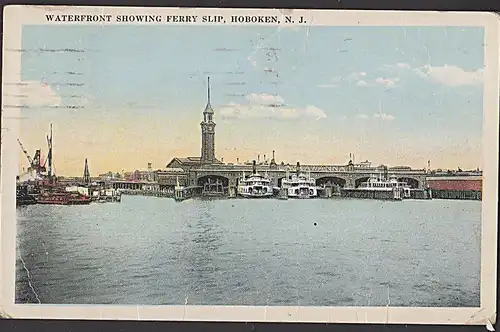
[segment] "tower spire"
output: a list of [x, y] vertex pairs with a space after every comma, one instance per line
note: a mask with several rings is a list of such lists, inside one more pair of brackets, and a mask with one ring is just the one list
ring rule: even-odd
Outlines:
[[210, 78], [208, 75], [207, 86], [207, 100], [209, 104], [210, 102]]
[[90, 183], [90, 173], [89, 171], [87, 158], [86, 157], [85, 162], [84, 169], [83, 180], [86, 184]]

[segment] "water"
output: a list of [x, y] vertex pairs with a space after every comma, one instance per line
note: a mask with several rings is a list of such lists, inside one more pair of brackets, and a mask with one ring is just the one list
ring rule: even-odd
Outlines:
[[178, 203], [166, 198], [124, 196], [121, 203], [93, 204], [86, 206], [29, 206], [18, 209], [18, 237], [16, 299], [17, 303], [34, 302], [63, 304], [186, 304], [231, 305], [422, 306], [479, 306], [480, 236], [480, 219], [481, 203], [476, 201], [414, 200], [399, 202], [346, 199], [322, 200], [190, 200]]

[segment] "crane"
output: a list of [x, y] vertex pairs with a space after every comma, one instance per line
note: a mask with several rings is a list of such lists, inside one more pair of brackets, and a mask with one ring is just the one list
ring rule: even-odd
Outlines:
[[34, 163], [33, 159], [31, 157], [25, 149], [20, 140], [18, 138], [17, 140], [18, 142], [21, 148], [21, 149], [27, 158], [30, 164], [30, 167], [32, 167]]
[[50, 124], [50, 138], [47, 134], [48, 155], [47, 154], [48, 166], [48, 175], [49, 179], [51, 179], [53, 171], [52, 168], [53, 153], [52, 146], [52, 124]]
[[24, 147], [19, 139], [17, 139], [18, 142], [21, 148], [21, 149], [27, 158], [29, 162], [30, 166], [28, 167], [28, 171], [30, 172], [34, 170], [35, 170], [38, 175], [42, 174], [41, 173], [46, 171], [45, 165], [41, 165], [41, 150], [36, 150], [34, 157], [32, 158], [28, 153]]

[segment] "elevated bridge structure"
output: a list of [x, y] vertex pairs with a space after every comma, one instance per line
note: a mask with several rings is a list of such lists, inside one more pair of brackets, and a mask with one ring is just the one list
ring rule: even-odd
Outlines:
[[[368, 179], [372, 175], [379, 175], [383, 177], [395, 176], [400, 181], [407, 182], [413, 189], [423, 189], [427, 188], [426, 177], [427, 173], [425, 169], [413, 169], [405, 167], [388, 167], [384, 166], [370, 167], [362, 167], [351, 165], [302, 165], [298, 166], [280, 165], [257, 165], [255, 171], [261, 174], [267, 174], [275, 186], [280, 186], [282, 179], [286, 177], [287, 171], [290, 175], [297, 172], [306, 173], [310, 173], [312, 177], [316, 179], [317, 186], [339, 186], [343, 188], [355, 188]], [[194, 167], [187, 170], [187, 180], [190, 186], [202, 186], [208, 182], [219, 181], [223, 183], [224, 187], [233, 187], [237, 186], [239, 180], [244, 174], [248, 176], [253, 173], [254, 169], [253, 165], [235, 165], [219, 164], [217, 165], [205, 165], [198, 167]]]

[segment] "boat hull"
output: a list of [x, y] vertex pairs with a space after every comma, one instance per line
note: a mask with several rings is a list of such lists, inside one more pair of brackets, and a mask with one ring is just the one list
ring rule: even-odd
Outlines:
[[268, 194], [251, 194], [241, 193], [237, 196], [244, 198], [272, 198], [273, 196], [273, 194], [272, 193]]
[[88, 205], [92, 201], [90, 197], [83, 196], [79, 196], [72, 193], [47, 193], [42, 195], [41, 195], [36, 198], [36, 204], [49, 205]]
[[24, 198], [20, 199], [17, 199], [16, 202], [16, 206], [24, 206], [37, 204], [37, 201], [33, 198]]
[[90, 204], [91, 201], [89, 200], [75, 200], [61, 201], [46, 199], [48, 200], [39, 200], [34, 204], [49, 205], [86, 205]]
[[288, 198], [293, 199], [311, 199], [316, 198], [318, 197], [318, 193], [316, 188], [310, 187], [307, 187], [303, 188], [297, 188], [299, 189], [293, 188], [287, 188], [288, 192]]

